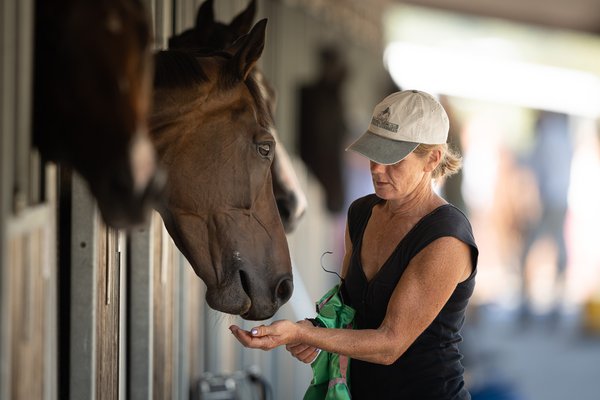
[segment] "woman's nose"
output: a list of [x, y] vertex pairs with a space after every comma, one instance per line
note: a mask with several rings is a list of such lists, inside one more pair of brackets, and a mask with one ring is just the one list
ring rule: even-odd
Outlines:
[[385, 165], [377, 163], [373, 161], [370, 161], [370, 168], [371, 172], [376, 173], [380, 173], [385, 171]]

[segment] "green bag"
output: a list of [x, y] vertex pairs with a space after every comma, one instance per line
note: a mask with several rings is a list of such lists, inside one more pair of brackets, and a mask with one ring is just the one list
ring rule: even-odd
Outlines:
[[[317, 358], [312, 362], [311, 367], [313, 371], [313, 378], [304, 396], [304, 400], [344, 400], [351, 399], [349, 375], [350, 367], [350, 361], [349, 357], [324, 351], [321, 351]], [[337, 328], [352, 329], [355, 310], [349, 306], [344, 304], [340, 291], [340, 285], [338, 284], [325, 294], [316, 304], [318, 314], [315, 318], [323, 326], [327, 328]]]

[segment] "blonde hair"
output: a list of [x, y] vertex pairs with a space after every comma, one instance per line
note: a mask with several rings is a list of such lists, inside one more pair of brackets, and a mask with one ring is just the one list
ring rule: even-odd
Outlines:
[[447, 143], [442, 144], [437, 144], [433, 145], [423, 144], [419, 144], [414, 151], [415, 154], [420, 157], [424, 157], [438, 147], [441, 151], [441, 161], [432, 173], [432, 179], [436, 179], [448, 177], [459, 172], [462, 166], [462, 156], [454, 148], [449, 147]]

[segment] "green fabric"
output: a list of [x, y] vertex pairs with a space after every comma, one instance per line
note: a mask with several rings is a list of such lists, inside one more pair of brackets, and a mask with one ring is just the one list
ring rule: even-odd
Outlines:
[[[348, 357], [324, 351], [321, 352], [311, 365], [313, 372], [313, 378], [304, 396], [304, 400], [340, 400], [351, 399], [349, 376], [350, 360]], [[325, 294], [316, 304], [318, 313], [316, 317], [326, 328], [335, 328], [352, 329], [355, 310], [344, 304], [339, 292], [341, 286], [338, 284]]]

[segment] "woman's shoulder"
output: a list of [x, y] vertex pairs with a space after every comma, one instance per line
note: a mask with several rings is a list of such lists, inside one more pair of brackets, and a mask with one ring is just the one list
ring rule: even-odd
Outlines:
[[370, 209], [377, 203], [381, 200], [376, 194], [372, 193], [367, 195], [366, 195], [356, 199], [352, 202], [349, 208], [349, 213], [360, 210]]
[[382, 200], [374, 194], [370, 194], [365, 196], [364, 196], [357, 199], [352, 202], [348, 210], [347, 223], [351, 239], [353, 243], [357, 240], [364, 228], [374, 205]]
[[466, 215], [459, 209], [451, 204], [447, 203], [437, 207], [421, 219], [413, 229], [412, 241], [417, 245], [425, 245], [438, 238], [446, 236], [450, 236], [455, 237], [471, 245], [475, 246], [475, 242], [471, 225]]
[[420, 224], [417, 235], [417, 240], [421, 245], [425, 245], [438, 238], [447, 236], [456, 238], [464, 242], [470, 246], [475, 256], [478, 252], [471, 224], [465, 213], [455, 206], [449, 203], [441, 206], [432, 211], [428, 216], [424, 217]]
[[452, 222], [452, 225], [463, 225], [469, 230], [471, 230], [471, 225], [469, 220], [466, 214], [461, 210], [457, 207], [450, 203], [446, 203], [436, 208], [427, 216], [423, 219], [429, 219], [433, 222], [440, 222], [440, 220], [444, 222]]

